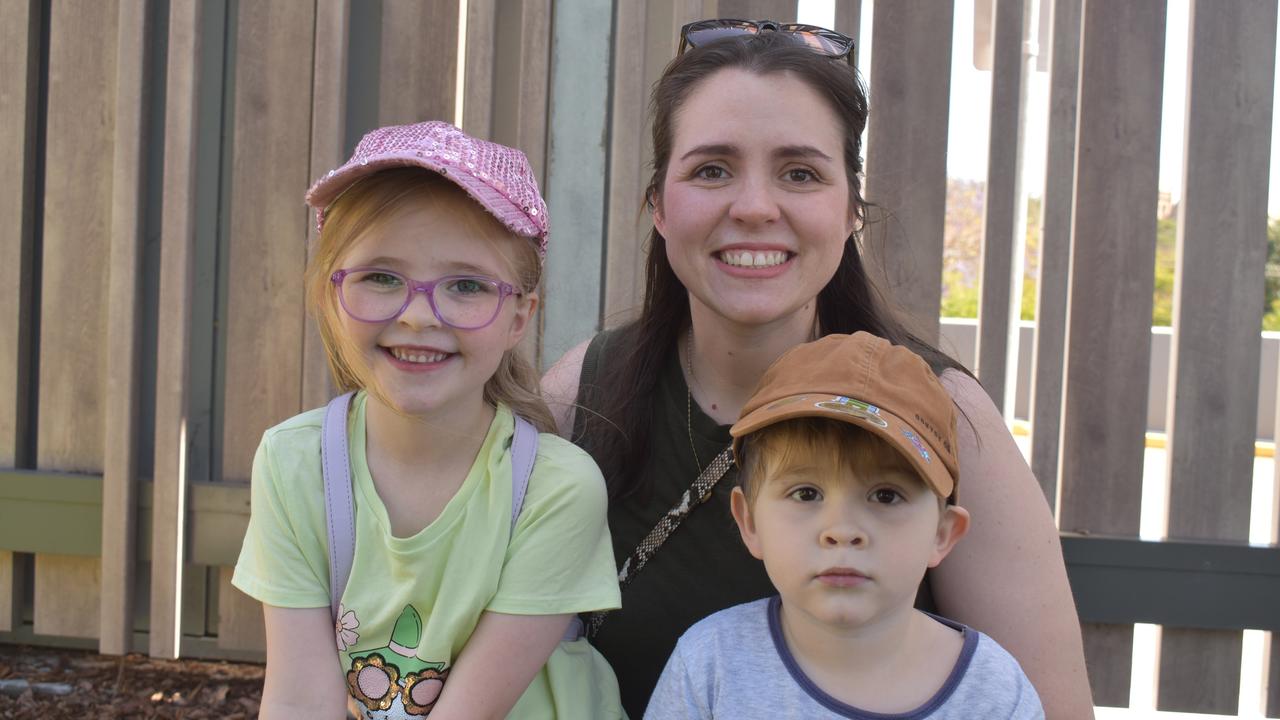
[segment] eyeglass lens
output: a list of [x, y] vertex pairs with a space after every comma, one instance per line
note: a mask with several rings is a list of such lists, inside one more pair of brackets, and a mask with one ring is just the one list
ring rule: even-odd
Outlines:
[[[452, 276], [439, 279], [426, 291], [439, 319], [446, 324], [461, 329], [476, 329], [488, 325], [498, 312], [503, 296], [500, 285], [492, 279], [472, 276]], [[412, 289], [405, 277], [385, 270], [372, 269], [348, 272], [342, 279], [340, 287], [341, 299], [348, 313], [360, 320], [372, 322], [388, 321], [398, 316], [408, 303]]]

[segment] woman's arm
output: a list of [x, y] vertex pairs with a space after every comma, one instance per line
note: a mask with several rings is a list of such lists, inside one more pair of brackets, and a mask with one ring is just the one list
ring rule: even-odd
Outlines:
[[260, 714], [262, 720], [289, 720], [302, 717], [323, 720], [343, 720], [346, 716], [347, 694], [336, 655], [334, 624], [328, 608], [293, 609], [276, 607], [264, 604], [267, 656], [266, 674]]
[[515, 615], [487, 611], [482, 614], [478, 624], [450, 672], [439, 700], [430, 713], [433, 720], [500, 720], [506, 717], [564, 636], [572, 615]]
[[994, 638], [1018, 660], [1038, 692], [1049, 720], [1093, 718], [1093, 705], [1086, 673], [1080, 627], [1067, 578], [1057, 528], [1040, 488], [993, 403], [976, 380], [957, 372], [946, 372], [941, 378], [963, 413], [957, 418], [960, 476], [957, 490], [959, 502], [972, 516], [969, 534], [930, 575], [934, 597], [942, 614], [979, 629]]
[[569, 350], [554, 364], [549, 368], [542, 378], [540, 387], [543, 397], [556, 420], [558, 434], [567, 439], [571, 438], [575, 417], [576, 403], [582, 366], [590, 339]]

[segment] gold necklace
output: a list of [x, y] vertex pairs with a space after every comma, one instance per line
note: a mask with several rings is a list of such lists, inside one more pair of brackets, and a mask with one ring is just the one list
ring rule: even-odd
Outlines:
[[693, 438], [691, 416], [692, 401], [691, 388], [696, 381], [693, 372], [692, 364], [693, 334], [691, 323], [687, 335], [686, 360], [686, 367], [689, 378], [686, 389], [686, 425], [689, 443], [699, 474], [703, 471]]

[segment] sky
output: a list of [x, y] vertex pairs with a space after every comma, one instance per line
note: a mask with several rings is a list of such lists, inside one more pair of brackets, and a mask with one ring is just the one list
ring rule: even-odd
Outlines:
[[[1170, 193], [1174, 203], [1181, 197], [1190, 0], [1168, 0], [1159, 179], [1159, 189]], [[961, 106], [957, 99], [962, 97], [969, 106], [990, 107], [991, 72], [976, 70], [972, 64], [974, 0], [955, 0], [955, 32], [953, 44], [951, 95], [953, 108]], [[981, 180], [986, 180], [989, 125], [989, 113], [975, 113], [959, 116], [953, 113], [949, 122], [948, 177]], [[1024, 186], [1030, 195], [1042, 195], [1046, 149], [1048, 72], [1036, 72], [1030, 85], [1024, 167]], [[1268, 215], [1280, 218], [1280, 137], [1280, 113], [1273, 112]], [[797, 20], [826, 27], [834, 26], [834, 0], [799, 0]], [[865, 76], [869, 77], [871, 41], [870, 30], [874, 0], [863, 0], [863, 15], [858, 46], [858, 63]], [[1051, 0], [1042, 0], [1042, 13], [1050, 12]], [[1277, 72], [1276, 94], [1280, 96], [1280, 72]]]

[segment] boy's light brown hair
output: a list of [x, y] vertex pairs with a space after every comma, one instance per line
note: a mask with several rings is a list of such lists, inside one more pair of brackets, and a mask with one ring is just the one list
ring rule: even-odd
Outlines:
[[[880, 455], [879, 445], [891, 450], [941, 498], [954, 497], [958, 475], [955, 406], [950, 396], [924, 360], [906, 348], [865, 332], [849, 335], [834, 334], [793, 348], [776, 361], [766, 372], [730, 432], [734, 440], [734, 451], [748, 484], [744, 489], [751, 498], [751, 476], [769, 477], [769, 469], [759, 463], [793, 462], [804, 458], [785, 459], [799, 452], [817, 452], [808, 459], [844, 457], [845, 452], [855, 452], [863, 441], [852, 437], [853, 447], [844, 448], [846, 438], [821, 432], [800, 433], [778, 444], [785, 456], [775, 459], [756, 444], [769, 442], [768, 435], [758, 439], [759, 431], [773, 425], [808, 417], [853, 425], [876, 444], [862, 446], [862, 451]], [[751, 435], [751, 446], [744, 465], [743, 439]], [[838, 448], [817, 447], [834, 443]], [[821, 452], [836, 452], [825, 457]]]
[[900, 472], [915, 476], [918, 472], [896, 449], [880, 438], [853, 425], [820, 418], [799, 418], [770, 425], [751, 434], [741, 445], [739, 483], [750, 505], [754, 506], [754, 502], [762, 487], [779, 477], [795, 471], [810, 470], [816, 471], [825, 477], [852, 482], [854, 478], [879, 476], [886, 473]]

